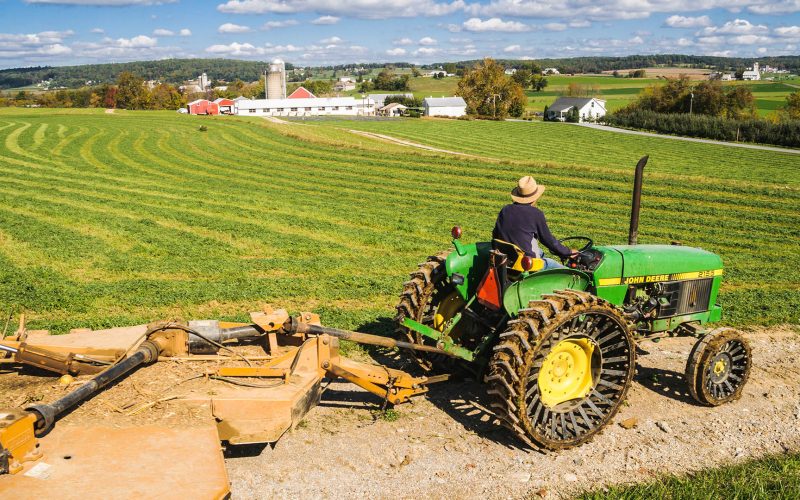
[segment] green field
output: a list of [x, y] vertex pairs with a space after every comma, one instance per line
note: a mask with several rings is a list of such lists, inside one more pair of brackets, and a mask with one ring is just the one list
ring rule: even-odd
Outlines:
[[654, 481], [636, 485], [611, 487], [604, 491], [589, 492], [577, 497], [582, 500], [636, 500], [644, 498], [654, 498], [675, 500], [714, 499], [756, 499], [763, 500], [800, 498], [800, 455], [794, 454], [771, 456], [738, 464], [725, 466], [698, 472], [687, 476], [667, 476]]
[[[439, 121], [376, 123], [338, 122], [322, 125], [277, 125], [253, 118], [183, 116], [170, 112], [19, 110], [0, 110], [0, 311], [26, 308], [33, 327], [66, 329], [130, 324], [162, 318], [220, 317], [240, 320], [262, 303], [320, 312], [327, 325], [378, 331], [376, 320], [385, 326], [407, 273], [428, 255], [449, 246], [449, 227], [462, 223], [466, 240], [487, 239], [499, 208], [508, 201], [507, 192], [519, 176], [530, 172], [549, 188], [542, 204], [557, 235], [589, 234], [600, 243], [624, 243], [627, 230], [632, 166], [642, 153], [654, 155], [646, 177], [641, 233], [642, 242], [680, 241], [721, 253], [727, 266], [721, 298], [727, 321], [735, 325], [800, 323], [800, 259], [796, 250], [800, 239], [798, 159], [775, 153], [743, 151], [654, 139], [632, 144], [596, 131], [547, 124]], [[335, 127], [382, 126], [387, 134], [418, 133], [453, 148], [477, 149], [502, 161], [452, 158], [372, 141]], [[504, 155], [503, 140], [513, 145]]]
[[[663, 79], [650, 78], [632, 79], [598, 75], [579, 75], [575, 76], [556, 75], [547, 77], [549, 85], [541, 92], [525, 91], [528, 98], [528, 110], [541, 112], [559, 96], [564, 94], [569, 84], [573, 83], [597, 89], [592, 95], [606, 100], [608, 111], [615, 111], [635, 101], [644, 88], [650, 85], [658, 85], [664, 83]], [[744, 85], [750, 87], [756, 100], [756, 108], [760, 117], [776, 111], [785, 105], [787, 95], [800, 89], [800, 79], [795, 79], [784, 82], [761, 81], [757, 82], [725, 82], [724, 85]], [[411, 79], [411, 90], [416, 97], [435, 97], [455, 95], [459, 78], [453, 77], [438, 79], [418, 77]], [[350, 91], [347, 95], [361, 95], [355, 91]]]

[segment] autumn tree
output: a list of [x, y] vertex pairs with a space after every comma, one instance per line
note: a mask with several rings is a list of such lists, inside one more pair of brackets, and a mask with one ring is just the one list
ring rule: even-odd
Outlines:
[[143, 79], [130, 72], [123, 72], [118, 76], [117, 85], [116, 106], [123, 109], [146, 109], [149, 98], [149, 91], [145, 88]]
[[784, 116], [790, 119], [800, 119], [800, 91], [797, 91], [787, 96], [786, 100], [786, 104], [782, 110]]
[[501, 118], [509, 116], [521, 116], [527, 104], [527, 99], [521, 86], [510, 78], [504, 72], [504, 67], [491, 58], [487, 58], [466, 72], [459, 82], [457, 94], [464, 98], [467, 104], [468, 113]]

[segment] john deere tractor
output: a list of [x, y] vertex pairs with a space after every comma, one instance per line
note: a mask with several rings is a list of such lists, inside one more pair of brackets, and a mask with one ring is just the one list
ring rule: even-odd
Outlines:
[[[399, 330], [416, 344], [427, 344], [448, 351], [465, 367], [483, 376], [492, 399], [492, 408], [503, 423], [527, 443], [547, 449], [562, 449], [585, 443], [609, 423], [625, 399], [635, 371], [636, 341], [688, 334], [699, 338], [686, 361], [685, 377], [690, 394], [702, 405], [716, 406], [739, 398], [750, 373], [751, 357], [749, 343], [736, 331], [726, 328], [709, 329], [708, 324], [721, 320], [721, 307], [716, 303], [724, 267], [720, 256], [701, 249], [675, 245], [637, 245], [637, 238], [644, 156], [636, 167], [628, 245], [597, 245], [585, 235], [561, 240], [580, 252], [564, 261], [565, 268], [542, 270], [544, 262], [526, 255], [515, 245], [500, 240], [463, 244], [459, 227], [452, 228], [454, 251], [427, 258], [404, 285], [397, 317]], [[439, 356], [419, 359], [424, 368], [435, 369], [449, 362]]]

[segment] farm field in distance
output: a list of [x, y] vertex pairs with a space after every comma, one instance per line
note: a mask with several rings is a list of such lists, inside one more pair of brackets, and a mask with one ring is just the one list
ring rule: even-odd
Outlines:
[[[548, 85], [543, 91], [537, 92], [527, 89], [528, 103], [528, 111], [542, 112], [544, 108], [565, 92], [571, 82], [598, 90], [591, 95], [607, 100], [607, 111], [615, 111], [633, 102], [647, 86], [662, 84], [665, 80], [656, 78], [615, 78], [610, 75], [549, 75]], [[756, 101], [757, 114], [763, 117], [785, 105], [787, 96], [800, 89], [800, 78], [794, 78], [789, 80], [748, 82], [740, 81], [723, 83], [726, 87], [730, 85], [744, 85], [750, 87]], [[450, 77], [439, 79], [418, 77], [410, 79], [411, 91], [418, 98], [449, 96], [456, 92], [459, 77]], [[342, 95], [361, 96], [360, 92], [350, 91]], [[385, 93], [388, 91], [373, 91], [377, 93]]]
[[[27, 309], [31, 328], [67, 329], [132, 324], [163, 318], [242, 318], [265, 302], [293, 310], [314, 309], [329, 326], [385, 331], [406, 274], [428, 255], [448, 247], [450, 226], [461, 223], [467, 241], [487, 239], [496, 215], [517, 178], [529, 172], [549, 189], [541, 204], [557, 236], [586, 234], [600, 243], [622, 243], [626, 239], [633, 165], [644, 153], [652, 156], [646, 171], [640, 242], [678, 241], [722, 254], [726, 267], [721, 299], [727, 323], [739, 326], [800, 322], [800, 257], [795, 250], [800, 239], [800, 175], [796, 156], [650, 138], [630, 138], [566, 125], [425, 120], [388, 122], [326, 122], [321, 125], [278, 125], [254, 118], [184, 116], [169, 112], [7, 109], [0, 112], [0, 305]], [[363, 128], [495, 158], [483, 160], [452, 157], [388, 144], [352, 134], [346, 128]]]

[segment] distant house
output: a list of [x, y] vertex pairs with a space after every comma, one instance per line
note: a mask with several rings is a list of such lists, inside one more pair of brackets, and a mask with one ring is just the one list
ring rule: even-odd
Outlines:
[[396, 117], [404, 115], [407, 109], [407, 107], [399, 103], [391, 103], [387, 105], [379, 108], [379, 113], [384, 116]]
[[302, 86], [300, 86], [289, 95], [286, 99], [301, 99], [316, 98], [316, 96]]
[[516, 74], [517, 70], [516, 68], [509, 68], [504, 71], [504, 74], [510, 76]]
[[458, 117], [466, 115], [466, 103], [462, 97], [446, 97], [438, 98], [428, 97], [423, 100], [424, 114], [428, 116]]
[[198, 99], [187, 104], [187, 110], [189, 114], [196, 115], [217, 115], [220, 113], [219, 106], [217, 103], [210, 101], [206, 99]]
[[559, 75], [560, 73], [558, 69], [553, 67], [549, 68], [544, 68], [542, 72], [543, 75]]
[[407, 98], [413, 98], [413, 93], [396, 93], [394, 94], [370, 94], [366, 97], [373, 100], [377, 109], [379, 109], [383, 107], [387, 97], [401, 96]]
[[337, 81], [332, 88], [336, 91], [346, 91], [355, 90], [356, 86], [354, 82], [350, 81]]
[[606, 113], [606, 101], [601, 99], [593, 98], [560, 97], [548, 107], [547, 116], [548, 120], [562, 121], [566, 120], [570, 112], [574, 109], [578, 109], [579, 121], [582, 122], [587, 120], [593, 121], [605, 115]]
[[213, 101], [213, 103], [217, 104], [218, 108], [220, 114], [235, 114], [235, 101], [231, 99], [225, 98], [218, 98]]

